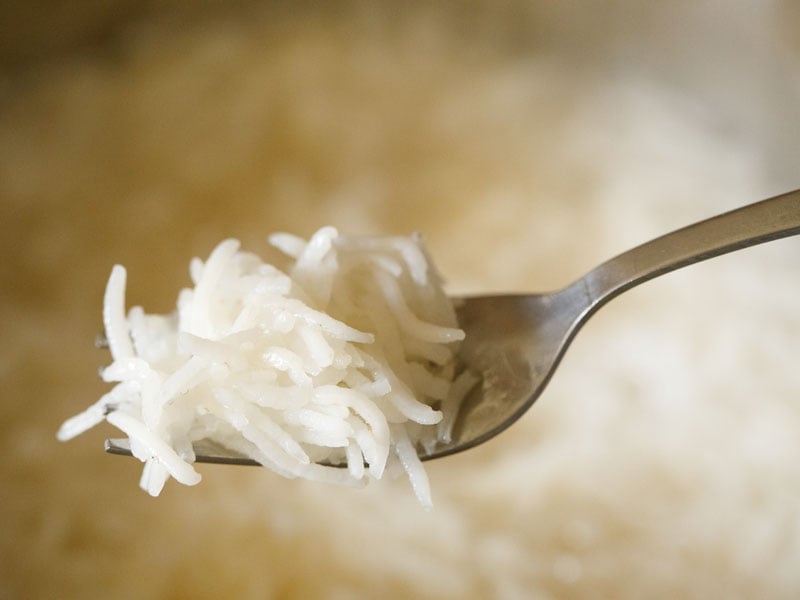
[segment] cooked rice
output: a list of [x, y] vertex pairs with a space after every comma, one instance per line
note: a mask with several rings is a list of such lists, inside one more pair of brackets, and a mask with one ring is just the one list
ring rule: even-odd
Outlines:
[[[341, 236], [333, 227], [324, 227], [306, 241], [287, 234], [272, 235], [271, 242], [292, 259], [287, 274], [240, 249], [237, 239], [221, 242], [204, 263], [195, 257], [189, 265], [194, 288], [181, 290], [174, 315], [148, 315], [138, 306], [125, 315], [126, 269], [114, 266], [106, 288], [102, 317], [113, 362], [101, 372], [103, 380], [117, 385], [86, 411], [66, 421], [57, 434], [60, 440], [68, 440], [105, 419], [129, 436], [133, 455], [146, 463], [139, 486], [156, 497], [170, 476], [185, 485], [196, 485], [202, 477], [194, 468], [193, 442], [207, 438], [240, 452], [283, 475], [355, 486], [383, 476], [388, 461], [400, 461], [422, 506], [432, 507], [430, 484], [415, 447], [433, 448], [438, 441], [450, 439], [452, 424], [436, 406], [454, 409], [476, 380], [470, 373], [455, 378], [455, 351], [464, 334], [419, 238], [374, 238]], [[323, 462], [348, 468], [319, 465]]]

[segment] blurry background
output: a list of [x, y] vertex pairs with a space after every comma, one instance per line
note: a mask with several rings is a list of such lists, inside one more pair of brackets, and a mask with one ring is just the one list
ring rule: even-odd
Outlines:
[[94, 401], [106, 388], [95, 376], [105, 352], [94, 349], [104, 283], [115, 261], [129, 267], [128, 303], [167, 313], [187, 280], [188, 261], [227, 237], [240, 237], [248, 249], [267, 254], [265, 236], [279, 229], [305, 235], [328, 223], [350, 233], [423, 233], [453, 293], [546, 289], [562, 286], [599, 262], [653, 236], [739, 205], [800, 187], [800, 10], [793, 0], [563, 1], [221, 3], [37, 0], [0, 3], [0, 373], [4, 393], [0, 405], [0, 598], [347, 598], [364, 596], [434, 598], [797, 598], [800, 583], [800, 240], [785, 240], [712, 261], [632, 291], [601, 311], [578, 337], [549, 389], [523, 421], [485, 447], [429, 465], [435, 509], [424, 513], [404, 480], [382, 482], [356, 492], [283, 479], [267, 471], [205, 466], [201, 485], [188, 489], [171, 482], [158, 500], [137, 489], [140, 463], [102, 454], [106, 425], [62, 446], [54, 438], [60, 422]]

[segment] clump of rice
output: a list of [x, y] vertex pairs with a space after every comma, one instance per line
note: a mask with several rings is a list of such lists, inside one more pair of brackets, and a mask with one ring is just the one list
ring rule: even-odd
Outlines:
[[288, 234], [274, 234], [269, 240], [290, 259], [286, 273], [241, 249], [237, 239], [221, 242], [204, 263], [196, 257], [189, 265], [194, 288], [181, 290], [174, 314], [152, 315], [135, 306], [125, 315], [125, 268], [115, 265], [107, 284], [103, 310], [104, 325], [113, 362], [101, 372], [102, 379], [117, 385], [87, 410], [63, 423], [57, 437], [65, 441], [105, 420], [128, 435], [133, 454], [145, 463], [140, 486], [153, 496], [158, 495], [169, 477], [191, 486], [202, 479], [194, 467], [193, 441], [208, 439], [239, 452], [283, 475], [354, 486], [381, 478], [392, 461], [402, 465], [421, 504], [432, 506], [428, 479], [416, 448], [431, 450], [439, 440], [449, 440], [452, 419], [444, 420], [438, 406], [458, 403], [468, 387], [469, 373], [456, 377], [454, 355], [464, 335], [419, 236], [381, 238], [344, 236], [327, 226], [307, 240]]

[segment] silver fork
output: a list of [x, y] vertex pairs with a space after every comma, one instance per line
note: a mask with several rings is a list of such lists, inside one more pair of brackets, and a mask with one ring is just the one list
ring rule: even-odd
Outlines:
[[[564, 289], [544, 294], [478, 296], [458, 300], [459, 325], [467, 332], [458, 357], [463, 367], [482, 376], [482, 385], [468, 396], [459, 410], [450, 443], [440, 443], [430, 454], [420, 450], [420, 459], [431, 460], [466, 450], [493, 438], [519, 419], [542, 393], [572, 340], [581, 327], [597, 310], [611, 299], [641, 283], [689, 265], [720, 255], [781, 238], [800, 234], [800, 189], [719, 215], [652, 240], [603, 263]], [[231, 464], [259, 464], [213, 443], [201, 442], [195, 445], [197, 461]], [[106, 451], [116, 454], [131, 454], [126, 440], [106, 439]]]

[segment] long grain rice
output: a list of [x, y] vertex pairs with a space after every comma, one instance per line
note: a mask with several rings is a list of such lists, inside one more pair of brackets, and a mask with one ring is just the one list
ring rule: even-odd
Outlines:
[[242, 453], [285, 476], [355, 486], [382, 477], [390, 460], [401, 463], [422, 506], [431, 507], [430, 486], [416, 447], [432, 448], [438, 439], [450, 439], [452, 418], [443, 421], [440, 406], [456, 407], [476, 378], [462, 375], [454, 382], [454, 355], [465, 333], [458, 328], [453, 307], [442, 290], [439, 276], [430, 263], [420, 237], [404, 238], [347, 237], [326, 226], [306, 241], [289, 234], [274, 234], [269, 240], [291, 259], [286, 273], [241, 250], [237, 239], [220, 242], [205, 262], [193, 258], [188, 269], [195, 288], [181, 290], [173, 315], [150, 315], [135, 306], [125, 315], [125, 268], [114, 266], [106, 290], [102, 315], [113, 360], [102, 372], [103, 380], [117, 384], [106, 396], [62, 426], [57, 437], [68, 440], [105, 419], [129, 436], [133, 454], [145, 463], [140, 486], [152, 495], [158, 495], [169, 477], [190, 486], [199, 482], [192, 442], [206, 438]]

